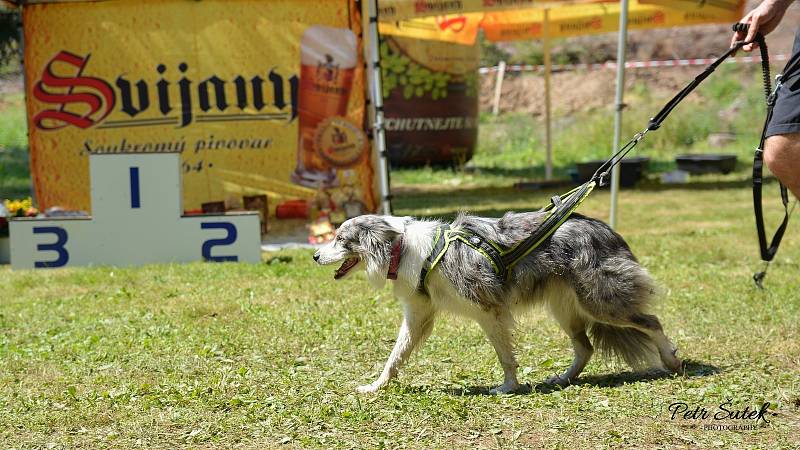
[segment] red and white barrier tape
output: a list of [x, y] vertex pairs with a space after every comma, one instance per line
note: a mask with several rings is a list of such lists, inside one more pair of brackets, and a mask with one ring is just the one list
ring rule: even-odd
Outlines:
[[[680, 66], [702, 66], [711, 64], [716, 58], [695, 58], [693, 59], [661, 60], [651, 61], [629, 61], [625, 63], [625, 68], [677, 67]], [[607, 62], [605, 63], [583, 64], [552, 64], [552, 71], [587, 70], [616, 69], [617, 65], [616, 62]], [[540, 72], [544, 70], [545, 65], [506, 65], [506, 72]], [[733, 57], [726, 60], [726, 63], [757, 63], [761, 61], [760, 56], [744, 56], [742, 57]], [[499, 71], [498, 66], [492, 67], [483, 67], [479, 69], [479, 74], [484, 74]], [[787, 60], [789, 55], [783, 54], [772, 56], [770, 61], [783, 61]]]

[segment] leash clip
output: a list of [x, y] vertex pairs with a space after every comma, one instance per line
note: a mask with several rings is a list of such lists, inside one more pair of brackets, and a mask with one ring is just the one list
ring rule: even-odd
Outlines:
[[753, 279], [757, 288], [760, 290], [764, 290], [763, 282], [767, 274], [768, 268], [769, 270], [770, 261], [765, 261], [764, 266], [762, 271], [758, 272], [753, 275]]
[[766, 275], [766, 271], [760, 271], [762, 272], [758, 272], [753, 275], [753, 279], [757, 288], [760, 290], [764, 290], [763, 281]]
[[607, 185], [605, 178], [608, 174], [608, 171], [602, 172], [604, 173], [599, 174], [598, 181], [598, 185], [601, 187], [603, 187]]
[[779, 88], [782, 86], [782, 74], [778, 74], [775, 78], [775, 85], [772, 91], [766, 100], [767, 106], [771, 107], [775, 105]]

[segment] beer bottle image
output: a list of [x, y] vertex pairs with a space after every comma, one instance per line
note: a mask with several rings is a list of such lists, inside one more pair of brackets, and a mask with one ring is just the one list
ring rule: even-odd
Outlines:
[[301, 64], [299, 96], [298, 100], [299, 120], [298, 126], [299, 130], [296, 167], [291, 176], [292, 181], [298, 184], [311, 187], [323, 187], [336, 185], [336, 170], [321, 156], [315, 137], [320, 123], [329, 118], [336, 116], [346, 116], [357, 60], [357, 42], [355, 34], [349, 29], [314, 25], [306, 29], [300, 41]]

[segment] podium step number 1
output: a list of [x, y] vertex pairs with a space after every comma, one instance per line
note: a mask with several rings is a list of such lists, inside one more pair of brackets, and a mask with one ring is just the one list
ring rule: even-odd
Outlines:
[[121, 266], [204, 260], [213, 262], [238, 261], [256, 263], [260, 262], [260, 228], [258, 212], [249, 212], [219, 215], [183, 216], [180, 171], [180, 155], [176, 153], [152, 153], [148, 154], [90, 154], [91, 201], [93, 216], [84, 218], [43, 218], [15, 219], [10, 222], [10, 252], [12, 269], [49, 268], [70, 266], [109, 265]]

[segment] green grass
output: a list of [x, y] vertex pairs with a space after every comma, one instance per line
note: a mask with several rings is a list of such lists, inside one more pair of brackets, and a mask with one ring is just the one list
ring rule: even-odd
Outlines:
[[[762, 291], [755, 289], [749, 277], [759, 268], [747, 174], [742, 170], [731, 175], [696, 177], [689, 185], [668, 188], [649, 181], [638, 190], [622, 191], [618, 229], [663, 289], [655, 311], [689, 363], [686, 376], [659, 376], [630, 372], [626, 367], [598, 358], [590, 363], [580, 383], [563, 390], [538, 390], [515, 396], [482, 395], [503, 376], [493, 350], [474, 323], [446, 316], [439, 321], [430, 340], [410, 360], [398, 379], [378, 395], [358, 396], [353, 388], [375, 379], [393, 344], [402, 313], [389, 288], [375, 292], [361, 273], [341, 282], [332, 281], [333, 268], [314, 265], [309, 250], [264, 254], [264, 264], [153, 265], [140, 268], [103, 267], [13, 272], [5, 265], [0, 274], [0, 444], [13, 448], [262, 448], [267, 447], [530, 448], [799, 448], [800, 437], [800, 241], [793, 223]], [[531, 210], [545, 203], [553, 192], [516, 191], [508, 187], [514, 181], [540, 175], [541, 154], [537, 123], [518, 116], [484, 119], [481, 148], [474, 162], [480, 174], [430, 169], [395, 171], [397, 214], [450, 217], [461, 209], [496, 217], [508, 210]], [[542, 311], [534, 311], [522, 319], [518, 338], [521, 380], [533, 385], [568, 366], [571, 356], [569, 340]], [[671, 154], [703, 147], [706, 131], [720, 126], [713, 112], [719, 103], [676, 110], [669, 123], [644, 150], [668, 169]], [[771, 402], [770, 424], [746, 431], [708, 431], [701, 426], [715, 421], [671, 420], [667, 406], [679, 401], [713, 410], [729, 399], [737, 409]], [[603, 156], [610, 137], [607, 111], [582, 116], [558, 129], [557, 166], [563, 175], [574, 157]], [[0, 159], [24, 148], [24, 120], [5, 109], [0, 128]], [[28, 184], [24, 152], [3, 161], [0, 193], [21, 194]], [[608, 217], [608, 191], [594, 193], [579, 211], [604, 219]], [[774, 227], [779, 214], [775, 183], [767, 186], [769, 226]], [[729, 78], [708, 87], [727, 102], [738, 94]], [[744, 159], [752, 146], [752, 135], [741, 135], [743, 145], [730, 148]], [[736, 122], [759, 116], [745, 107]], [[493, 130], [505, 139], [489, 139]]]
[[27, 138], [24, 107], [24, 96], [19, 93], [4, 96], [0, 101], [0, 200], [7, 198], [17, 198], [31, 196], [30, 187], [29, 162], [27, 148]]
[[[671, 113], [661, 128], [648, 134], [631, 154], [650, 157], [652, 173], [676, 169], [674, 156], [685, 153], [729, 153], [737, 155], [742, 169], [751, 164], [753, 150], [757, 144], [763, 122], [764, 104], [759, 71], [724, 65]], [[402, 185], [434, 182], [451, 186], [506, 186], [514, 182], [544, 178], [545, 150], [544, 124], [541, 118], [521, 113], [508, 113], [496, 117], [489, 114], [481, 115], [477, 150], [467, 169], [430, 168], [393, 170], [392, 181]], [[555, 178], [568, 178], [576, 162], [608, 158], [611, 153], [614, 124], [613, 111], [610, 106], [567, 116], [556, 111], [553, 121], [553, 163]], [[670, 97], [653, 95], [647, 85], [639, 83], [626, 94], [625, 101], [628, 106], [623, 113], [622, 142], [626, 142], [636, 133], [646, 127], [649, 119], [659, 111]], [[710, 148], [707, 141], [709, 134], [716, 132], [735, 132], [736, 139], [722, 148]]]
[[[378, 292], [369, 288], [363, 275], [334, 283], [331, 268], [314, 265], [309, 251], [286, 251], [260, 265], [220, 264], [158, 265], [127, 269], [109, 267], [15, 272], [0, 268], [0, 411], [0, 439], [6, 446], [71, 448], [270, 447], [282, 443], [302, 447], [664, 448], [708, 447], [793, 448], [800, 444], [800, 303], [797, 276], [800, 261], [800, 244], [792, 228], [761, 293], [748, 278], [757, 267], [748, 188], [714, 183], [667, 191], [627, 191], [622, 194], [620, 231], [665, 291], [656, 311], [683, 356], [691, 361], [686, 377], [659, 377], [629, 373], [627, 368], [598, 358], [588, 366], [583, 383], [566, 389], [497, 397], [480, 394], [502, 378], [493, 350], [474, 323], [444, 316], [431, 338], [387, 391], [371, 396], [356, 395], [353, 388], [376, 377], [393, 344], [401, 313], [388, 288]], [[449, 216], [462, 206], [487, 215], [542, 204], [545, 194], [480, 189], [429, 192], [409, 190], [397, 200], [398, 213]], [[537, 310], [524, 318], [518, 340], [522, 380], [533, 385], [570, 364], [569, 340], [546, 315]], [[670, 420], [667, 405], [680, 401], [710, 409], [730, 399], [739, 409], [770, 401], [776, 414], [769, 425], [748, 431], [705, 431], [686, 421]], [[600, 218], [607, 214], [608, 193], [599, 191], [581, 209]]]

